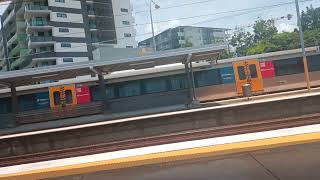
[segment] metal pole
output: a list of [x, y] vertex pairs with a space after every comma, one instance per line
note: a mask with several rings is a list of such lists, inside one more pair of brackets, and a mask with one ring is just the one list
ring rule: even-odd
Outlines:
[[192, 64], [192, 61], [190, 61], [190, 67], [191, 75], [192, 89], [193, 101], [196, 101], [197, 99], [195, 92], [195, 85], [194, 76]]
[[150, 15], [151, 23], [152, 33], [153, 47], [154, 52], [158, 51], [156, 49], [156, 42], [154, 32], [153, 20], [152, 13], [152, 2], [153, 4], [152, 0], [150, 0]]
[[185, 70], [187, 81], [187, 85], [189, 90], [188, 93], [190, 102], [187, 103], [191, 104], [193, 100], [193, 95], [192, 86], [190, 74], [189, 66], [188, 62], [185, 62]]
[[308, 65], [305, 49], [304, 38], [304, 36], [302, 28], [300, 12], [299, 8], [299, 4], [298, 0], [295, 0], [297, 14], [298, 24], [300, 36], [301, 49], [302, 49], [303, 60], [304, 68], [305, 78], [307, 85], [308, 90], [310, 91], [311, 89], [309, 74]]
[[1, 27], [1, 31], [3, 44], [4, 52], [4, 59], [5, 57], [7, 71], [10, 71], [10, 64], [8, 56], [7, 42], [4, 31], [3, 24], [3, 20], [1, 15], [0, 14]]
[[104, 108], [106, 111], [108, 100], [106, 92], [106, 87], [103, 74], [98, 74], [99, 83], [100, 99], [103, 103]]

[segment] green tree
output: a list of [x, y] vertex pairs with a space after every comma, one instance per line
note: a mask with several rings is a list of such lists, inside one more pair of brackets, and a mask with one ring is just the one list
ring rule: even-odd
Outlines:
[[275, 24], [274, 20], [270, 20], [272, 19], [268, 20], [260, 20], [256, 21], [253, 27], [254, 31], [254, 42], [256, 43], [262, 40], [269, 39], [275, 34], [278, 32], [276, 26], [275, 28]]
[[302, 25], [303, 32], [304, 31], [316, 29], [319, 29], [320, 27], [320, 8], [313, 8], [312, 4], [310, 7], [307, 7], [306, 11], [302, 11], [301, 19]]
[[241, 28], [236, 31], [232, 37], [230, 43], [232, 46], [236, 47], [236, 52], [241, 55], [246, 55], [246, 50], [253, 45], [253, 35], [249, 32], [248, 32]]
[[304, 35], [305, 40], [305, 44], [307, 47], [318, 46], [320, 45], [320, 28], [318, 29], [316, 29], [305, 31]]
[[184, 48], [193, 47], [192, 41], [191, 43], [189, 40], [186, 40], [186, 43], [181, 46]]
[[234, 54], [232, 53], [230, 53], [226, 50], [223, 51], [223, 52], [219, 54], [218, 58], [219, 60], [222, 59], [227, 59], [235, 57], [234, 56]]
[[247, 50], [247, 55], [261, 54], [263, 53], [276, 51], [278, 51], [276, 50], [280, 48], [276, 45], [266, 40], [262, 41], [261, 41], [257, 43], [252, 47]]

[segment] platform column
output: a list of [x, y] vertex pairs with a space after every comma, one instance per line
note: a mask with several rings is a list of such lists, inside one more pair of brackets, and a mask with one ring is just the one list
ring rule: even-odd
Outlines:
[[16, 125], [16, 116], [18, 112], [18, 98], [16, 92], [16, 88], [14, 83], [13, 82], [10, 86], [11, 92], [11, 108], [12, 114], [11, 121], [9, 126], [11, 127], [15, 127]]
[[195, 83], [193, 69], [192, 65], [192, 61], [190, 61], [190, 68], [191, 80], [192, 90], [192, 94], [193, 98], [192, 96], [192, 101], [195, 102], [197, 101], [197, 99], [195, 91]]
[[193, 92], [192, 87], [191, 83], [192, 85], [190, 74], [189, 65], [186, 61], [185, 66], [185, 70], [187, 81], [187, 88], [189, 89], [188, 93], [188, 97], [189, 99], [187, 103], [190, 104], [192, 103], [193, 99]]
[[103, 103], [104, 107], [105, 110], [107, 108], [108, 100], [106, 92], [106, 87], [103, 74], [98, 74], [99, 84], [99, 89], [100, 99]]

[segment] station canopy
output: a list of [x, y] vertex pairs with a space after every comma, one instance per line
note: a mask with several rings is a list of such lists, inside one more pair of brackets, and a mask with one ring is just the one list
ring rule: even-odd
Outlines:
[[59, 80], [76, 78], [77, 76], [81, 76], [92, 75], [98, 73], [110, 73], [120, 71], [136, 69], [140, 69], [151, 68], [156, 66], [174, 64], [179, 63], [183, 63], [187, 60], [194, 62], [198, 61], [211, 60], [216, 60], [218, 56], [227, 46], [210, 46], [212, 47], [196, 48], [189, 48], [158, 52], [151, 55], [141, 56], [129, 58], [114, 60], [102, 61], [104, 60], [95, 60], [91, 61], [58, 65], [26, 69], [0, 73], [0, 82], [1, 86], [6, 87], [10, 86], [12, 84], [16, 86], [30, 85], [36, 82], [51, 80]]

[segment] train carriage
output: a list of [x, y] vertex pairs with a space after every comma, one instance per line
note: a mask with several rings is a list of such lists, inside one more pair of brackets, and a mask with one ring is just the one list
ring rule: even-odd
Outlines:
[[[252, 85], [252, 90], [254, 94], [267, 93], [271, 93], [306, 88], [306, 83], [304, 77], [303, 65], [301, 55], [298, 50], [285, 51], [218, 61], [214, 64], [203, 62], [194, 63], [194, 80], [196, 88], [196, 96], [201, 102], [232, 98], [243, 95], [241, 86], [248, 83]], [[135, 70], [110, 74], [106, 76], [107, 82], [106, 86], [108, 101], [108, 113], [113, 113], [133, 111], [156, 107], [183, 104], [188, 101], [188, 92], [189, 94], [187, 79], [183, 64], [177, 64], [175, 65], [151, 68], [142, 70]], [[84, 107], [88, 109], [98, 107], [90, 105], [100, 101], [99, 91], [97, 78], [91, 78], [82, 80], [72, 80], [72, 85], [68, 85], [68, 81], [58, 82], [42, 85], [40, 90], [31, 86], [25, 87], [20, 90], [18, 88], [19, 109], [20, 113], [36, 110], [44, 111], [53, 110], [63, 111], [65, 109], [75, 110]], [[309, 70], [312, 88], [320, 86], [320, 52], [312, 48], [309, 51], [308, 60]], [[0, 90], [0, 114], [10, 113], [11, 109], [9, 91], [3, 90], [2, 94]], [[79, 110], [82, 114], [87, 113], [82, 110]], [[81, 113], [75, 113], [78, 117]], [[98, 113], [102, 111], [96, 111], [93, 113]], [[65, 117], [61, 115], [60, 119]]]

